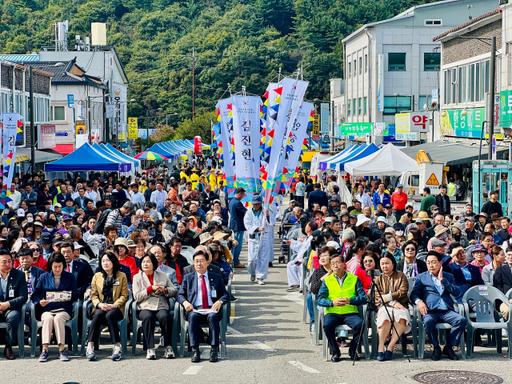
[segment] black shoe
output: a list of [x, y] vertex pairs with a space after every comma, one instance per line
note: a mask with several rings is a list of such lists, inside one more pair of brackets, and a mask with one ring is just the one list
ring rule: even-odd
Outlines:
[[231, 295], [231, 302], [235, 302], [239, 299], [237, 298], [233, 295]]
[[358, 361], [359, 361], [359, 357], [357, 353], [356, 352], [350, 353], [349, 351], [350, 360], [355, 361], [353, 360]]
[[431, 359], [435, 361], [439, 361], [441, 357], [441, 349], [438, 345], [438, 347], [434, 347], [434, 350], [432, 354]]
[[269, 265], [269, 267], [274, 267], [272, 262], [270, 262]]
[[199, 363], [201, 359], [200, 358], [200, 353], [199, 349], [195, 350], [194, 349], [194, 353], [193, 356], [191, 360], [191, 362], [195, 363]]
[[446, 345], [445, 346], [443, 349], [443, 355], [445, 355], [451, 360], [459, 360], [459, 358], [455, 353], [452, 346]]
[[209, 362], [218, 362], [218, 348], [212, 346], [210, 354]]
[[333, 356], [332, 354], [331, 361], [335, 363], [337, 362], [340, 362], [341, 360], [341, 359], [340, 355], [334, 354]]

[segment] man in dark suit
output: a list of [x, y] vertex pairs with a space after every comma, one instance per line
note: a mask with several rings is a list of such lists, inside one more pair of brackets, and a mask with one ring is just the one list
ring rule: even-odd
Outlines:
[[229, 227], [234, 233], [234, 237], [238, 244], [235, 247], [233, 251], [233, 263], [235, 268], [245, 268], [245, 265], [241, 264], [239, 258], [241, 252], [243, 240], [244, 231], [246, 230], [244, 224], [244, 217], [247, 210], [244, 206], [241, 201], [246, 195], [245, 190], [240, 187], [235, 190], [235, 196], [229, 203], [229, 211], [231, 218]]
[[327, 194], [323, 191], [321, 189], [321, 185], [317, 182], [314, 186], [314, 191], [310, 193], [308, 201], [308, 207], [311, 211], [313, 204], [313, 203], [317, 203], [321, 206], [319, 207], [325, 206], [329, 207]]
[[[496, 269], [493, 279], [493, 286], [500, 290], [505, 296], [509, 290], [512, 289], [512, 247], [508, 247], [506, 253], [506, 263], [504, 263]], [[500, 311], [502, 314], [505, 321], [507, 321], [509, 316], [509, 309], [507, 305], [502, 303], [500, 306]], [[510, 301], [512, 304], [512, 299]]]
[[440, 194], [436, 196], [436, 204], [439, 210], [439, 214], [447, 215], [451, 214], [451, 204], [449, 196], [447, 194], [447, 189], [446, 185], [441, 185], [439, 189], [440, 193]]
[[[28, 296], [27, 284], [25, 280], [25, 276], [23, 272], [13, 269], [13, 263], [9, 252], [5, 250], [0, 250], [0, 322], [7, 322], [6, 343], [4, 351], [4, 356], [9, 360], [14, 360], [15, 356], [12, 350], [12, 346], [16, 341], [19, 325], [22, 318], [21, 308], [27, 302]], [[18, 342], [23, 346], [23, 339]]]
[[[28, 294], [29, 298], [32, 293], [35, 289], [39, 280], [39, 277], [45, 272], [40, 268], [33, 266], [33, 250], [30, 248], [24, 248], [19, 251], [18, 255], [20, 266], [16, 268], [25, 274], [25, 279], [27, 283]], [[27, 302], [25, 314], [25, 324], [30, 326], [30, 321], [31, 307], [32, 303], [29, 299]], [[39, 249], [38, 245], [35, 244], [31, 246], [35, 249]]]
[[94, 274], [89, 264], [86, 263], [74, 258], [74, 244], [71, 242], [66, 242], [61, 245], [61, 251], [66, 261], [65, 271], [70, 272], [74, 275], [77, 289], [79, 293], [79, 299], [82, 300], [84, 299], [84, 295], [87, 289], [91, 283]]
[[410, 296], [412, 301], [417, 305], [423, 318], [423, 322], [427, 333], [434, 347], [434, 351], [431, 358], [436, 361], [440, 359], [441, 353], [436, 326], [439, 323], [449, 323], [452, 327], [447, 342], [442, 353], [452, 360], [459, 360], [452, 347], [459, 345], [460, 338], [465, 329], [467, 323], [466, 319], [454, 310], [452, 299], [450, 295], [459, 296], [460, 292], [459, 287], [455, 284], [455, 280], [452, 274], [443, 271], [442, 260], [442, 256], [435, 252], [428, 252], [426, 260], [428, 271], [421, 274], [416, 277], [415, 284]]
[[79, 188], [78, 191], [79, 196], [74, 199], [74, 203], [78, 208], [82, 208], [85, 209], [86, 207], [85, 189], [83, 188]]
[[[222, 305], [230, 301], [230, 297], [226, 290], [221, 276], [207, 271], [208, 265], [208, 254], [198, 250], [193, 256], [195, 272], [184, 276], [182, 284], [177, 297], [178, 302], [183, 306], [186, 311], [185, 315], [189, 323], [189, 331], [190, 343], [193, 349], [193, 353], [192, 362], [196, 363], [200, 362], [199, 342], [202, 334], [200, 324], [206, 320], [208, 322], [211, 346], [210, 357], [209, 362], [218, 362], [218, 354], [220, 330], [220, 320], [222, 317]], [[207, 314], [200, 314], [195, 310], [212, 310]]]
[[484, 281], [483, 281], [479, 267], [467, 263], [467, 257], [463, 247], [462, 247], [460, 243], [455, 242], [449, 245], [448, 253], [451, 257], [446, 257], [443, 262], [443, 268], [448, 272], [452, 274], [455, 280], [455, 284], [459, 287], [459, 294], [455, 295], [458, 302], [461, 302], [463, 296], [467, 290], [476, 285], [485, 285]]

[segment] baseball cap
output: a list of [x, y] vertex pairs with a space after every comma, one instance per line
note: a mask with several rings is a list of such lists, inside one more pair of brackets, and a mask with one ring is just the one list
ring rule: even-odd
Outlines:
[[475, 222], [475, 218], [472, 216], [468, 216], [464, 218], [464, 221], [468, 221]]
[[397, 186], [397, 188], [403, 188], [403, 184], [399, 183]]
[[447, 243], [443, 241], [436, 238], [434, 238], [431, 243], [432, 247], [434, 247], [445, 246], [446, 244]]
[[382, 216], [379, 216], [378, 220], [377, 218], [377, 223], [380, 222], [386, 223], [386, 219]]
[[62, 208], [62, 205], [59, 203], [57, 203], [53, 206], [56, 207]]

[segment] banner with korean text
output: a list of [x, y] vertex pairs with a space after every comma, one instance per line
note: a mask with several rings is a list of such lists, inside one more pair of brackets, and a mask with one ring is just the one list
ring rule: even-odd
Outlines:
[[232, 102], [232, 98], [219, 100], [216, 106], [217, 110], [217, 120], [216, 124], [219, 137], [218, 140], [217, 156], [220, 164], [223, 169], [223, 173], [226, 178], [225, 184], [228, 189], [228, 196], [232, 194], [234, 190], [235, 175], [233, 161], [235, 155], [230, 133], [232, 130], [233, 125]]

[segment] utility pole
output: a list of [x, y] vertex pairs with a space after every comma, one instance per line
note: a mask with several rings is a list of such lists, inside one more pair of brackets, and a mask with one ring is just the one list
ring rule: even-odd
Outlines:
[[[35, 175], [35, 147], [36, 143], [35, 136], [35, 127], [34, 123], [35, 117], [34, 104], [33, 81], [33, 69], [30, 65], [29, 72], [29, 87], [30, 109], [30, 117], [31, 149], [31, 173]], [[14, 164], [14, 161], [11, 163]]]
[[489, 135], [488, 156], [489, 161], [492, 159], [493, 145], [492, 146], [494, 132], [494, 128], [495, 98], [495, 89], [496, 67], [496, 36], [492, 37], [491, 49], [490, 72], [490, 100], [488, 114], [489, 127], [488, 129]]
[[192, 48], [192, 118], [196, 117], [195, 116], [195, 73], [196, 65], [195, 67], [196, 59], [195, 52], [195, 48]]

